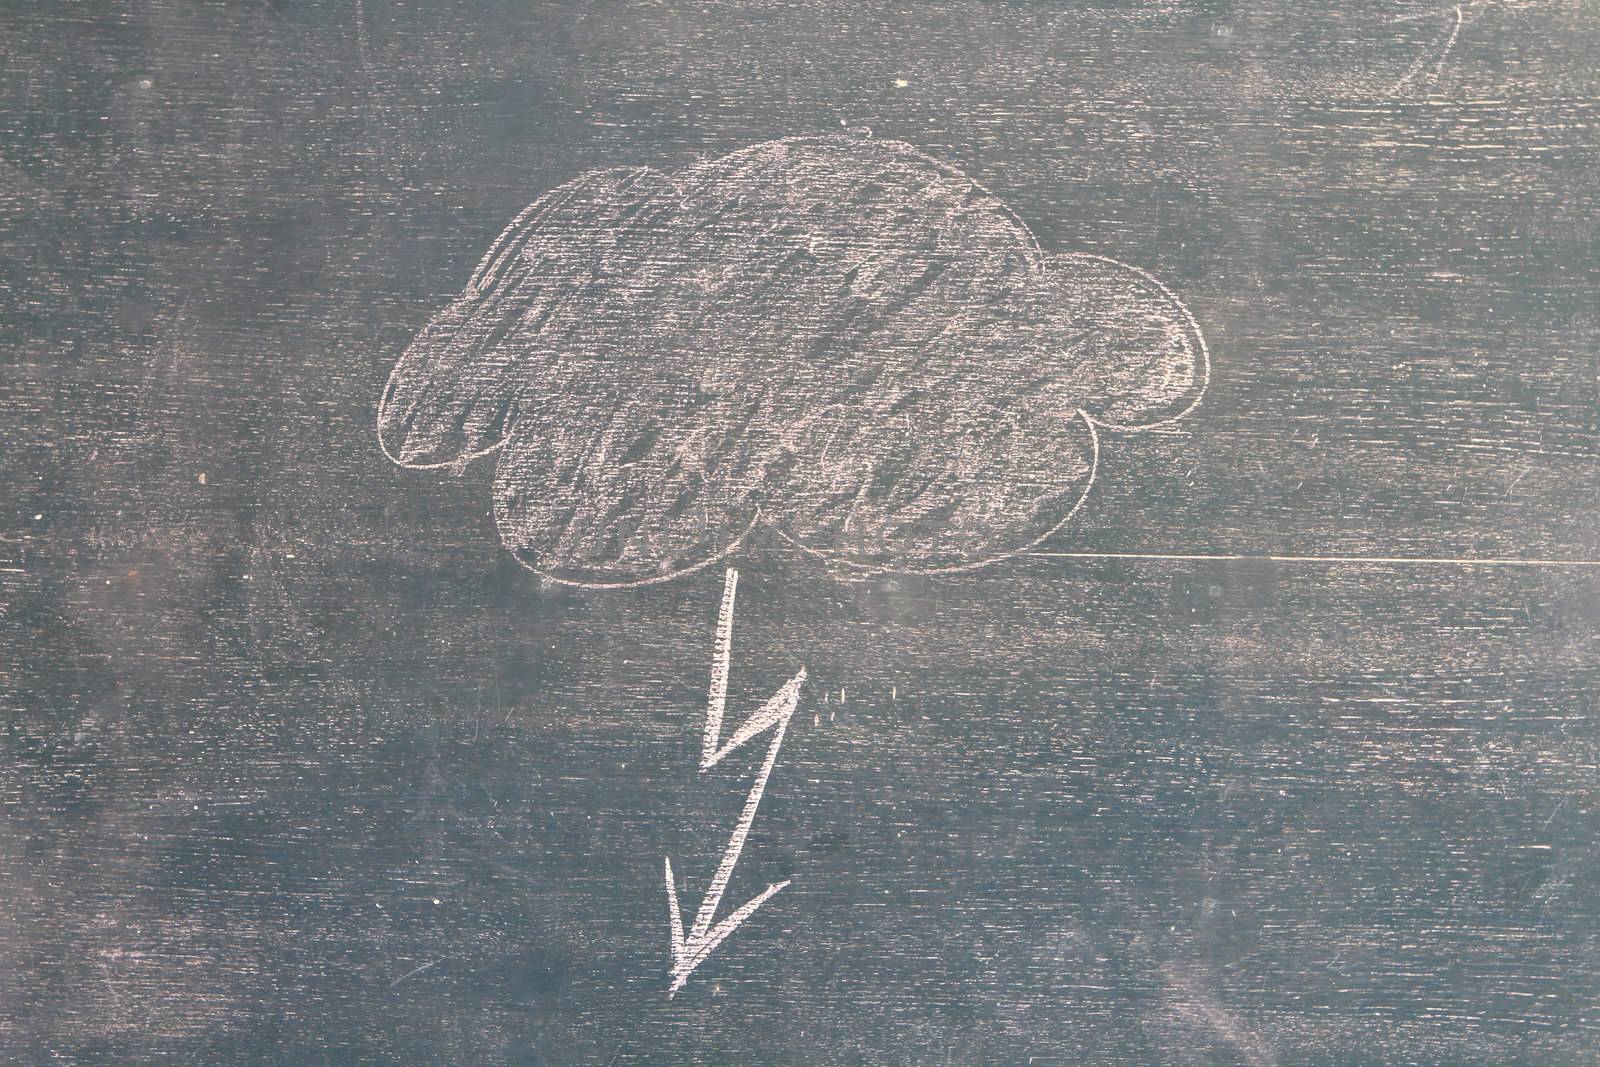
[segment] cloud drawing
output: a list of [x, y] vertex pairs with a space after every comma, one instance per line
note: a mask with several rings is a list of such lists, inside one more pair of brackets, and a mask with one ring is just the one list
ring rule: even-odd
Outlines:
[[1047, 254], [1006, 204], [958, 172], [903, 143], [843, 135], [770, 141], [668, 175], [645, 167], [591, 172], [540, 197], [499, 236], [460, 295], [429, 322], [397, 362], [381, 400], [378, 425], [383, 451], [403, 467], [443, 467], [495, 455], [494, 512], [502, 543], [527, 566], [559, 582], [619, 587], [665, 580], [730, 556], [758, 523], [825, 560], [841, 576], [886, 572], [932, 573], [978, 566], [1032, 547], [1063, 525], [1081, 504], [1095, 475], [1103, 430], [1136, 431], [1182, 419], [1201, 399], [1210, 369], [1200, 328], [1177, 297], [1148, 273], [1097, 255]]

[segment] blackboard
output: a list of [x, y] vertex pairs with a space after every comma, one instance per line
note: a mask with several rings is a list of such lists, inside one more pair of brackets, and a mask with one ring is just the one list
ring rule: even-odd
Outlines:
[[[1600, 489], [1600, 10], [1584, 0], [1308, 4], [1214, 0], [978, 3], [145, 0], [135, 3], [14, 3], [0, 15], [0, 471], [0, 1058], [12, 1063], [423, 1064], [1580, 1064], [1598, 1058]], [[393, 370], [529, 204], [599, 171], [679, 175], [788, 138], [917, 160], [1020, 221], [1041, 256], [1098, 256], [1139, 271], [1191, 356], [1208, 345], [1204, 398], [1180, 419], [1139, 434], [1103, 430], [1085, 503], [1041, 538], [973, 570], [837, 566], [760, 522], [730, 553], [669, 581], [605, 590], [534, 571], [502, 539], [493, 459], [415, 471], [385, 457], [378, 409]], [[666, 861], [690, 929], [775, 737], [781, 741], [714, 919], [781, 885], [675, 984]], [[792, 704], [713, 767], [701, 768], [721, 615], [730, 633], [724, 742], [804, 667]], [[1081, 425], [1033, 452], [1083, 481]]]

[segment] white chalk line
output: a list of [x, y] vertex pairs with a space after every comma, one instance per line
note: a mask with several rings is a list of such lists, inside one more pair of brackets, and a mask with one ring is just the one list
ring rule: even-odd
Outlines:
[[703, 739], [701, 770], [705, 770], [717, 760], [709, 758], [717, 749], [725, 707], [730, 666], [733, 612], [737, 589], [738, 571], [730, 567], [726, 572], [724, 589], [719, 608], [717, 631], [708, 697], [708, 710]]
[[1457, 41], [1464, 22], [1464, 15], [1461, 6], [1457, 5], [1454, 9], [1455, 20], [1444, 47], [1434, 68], [1433, 76], [1438, 77], [1443, 71], [1444, 65]]
[[732, 643], [732, 624], [739, 572], [729, 567], [720, 604], [700, 767], [702, 773], [769, 728], [774, 733], [761, 767], [754, 780], [736, 824], [689, 931], [686, 936], [670, 857], [665, 857], [664, 870], [669, 909], [672, 962], [669, 995], [674, 995], [712, 951], [770, 898], [792, 883], [788, 880], [772, 884], [718, 923], [714, 918], [753, 824], [807, 674], [803, 667], [733, 734], [725, 745], [721, 743]]
[[1260, 554], [1237, 553], [1122, 552], [1082, 551], [1064, 551], [1042, 552], [1034, 551], [1025, 554], [1035, 558], [1221, 562], [1267, 562], [1289, 564], [1334, 565], [1429, 565], [1546, 568], [1583, 568], [1600, 567], [1600, 560], [1543, 558], [1498, 557], [1433, 557], [1411, 556]]
[[[1445, 64], [1457, 40], [1464, 23], [1464, 14], [1461, 6], [1457, 5], [1449, 13], [1453, 13], [1453, 23], [1442, 49], [1438, 55], [1432, 71], [1421, 80], [1429, 82], [1441, 76]], [[1426, 50], [1420, 54], [1407, 71], [1390, 89], [1390, 93], [1398, 93], [1407, 88], [1415, 81], [1427, 63], [1429, 54]], [[1426, 14], [1395, 19], [1396, 23], [1413, 21], [1432, 16]]]

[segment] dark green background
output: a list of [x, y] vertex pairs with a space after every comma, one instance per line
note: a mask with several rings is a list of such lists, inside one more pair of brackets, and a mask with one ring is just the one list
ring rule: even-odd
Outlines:
[[677, 167], [763, 140], [861, 125], [950, 161], [1009, 201], [1049, 249], [1094, 251], [1146, 267], [1184, 296], [1213, 345], [1209, 398], [1176, 432], [1108, 439], [1091, 503], [1048, 550], [1599, 559], [1600, 9], [1586, 1], [1472, 4], [1437, 76], [1433, 66], [1455, 13], [1421, 4], [1157, 3], [152, 3], [5, 3], [0, 40], [0, 1056], [12, 1063], [907, 1064], [1583, 1064], [1600, 1048], [1599, 568], [1023, 559], [958, 578], [842, 584], [768, 543], [743, 555], [731, 713], [741, 716], [803, 664], [812, 675], [724, 908], [782, 877], [794, 882], [727, 941], [671, 1001], [661, 856], [670, 853], [698, 903], [759, 753], [695, 773], [721, 571], [641, 591], [581, 593], [541, 584], [498, 547], [482, 467], [457, 476], [392, 468], [374, 442], [374, 406], [393, 360], [524, 204], [591, 167]]

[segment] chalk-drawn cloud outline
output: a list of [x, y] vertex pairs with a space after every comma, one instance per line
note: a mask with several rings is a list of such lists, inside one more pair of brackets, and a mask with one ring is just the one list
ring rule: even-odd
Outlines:
[[646, 167], [590, 172], [542, 196], [510, 224], [480, 262], [465, 291], [428, 323], [396, 364], [379, 404], [379, 444], [392, 461], [410, 468], [452, 467], [498, 453], [493, 509], [502, 541], [523, 565], [560, 583], [611, 589], [671, 580], [729, 557], [760, 524], [851, 577], [887, 572], [938, 574], [981, 567], [1037, 546], [1077, 515], [1099, 470], [1100, 429], [1133, 432], [1173, 424], [1197, 407], [1209, 382], [1209, 352], [1196, 320], [1171, 290], [1145, 271], [1093, 253], [1046, 254], [1023, 221], [994, 195], [956, 170], [902, 143], [852, 135], [769, 141], [667, 176]]

